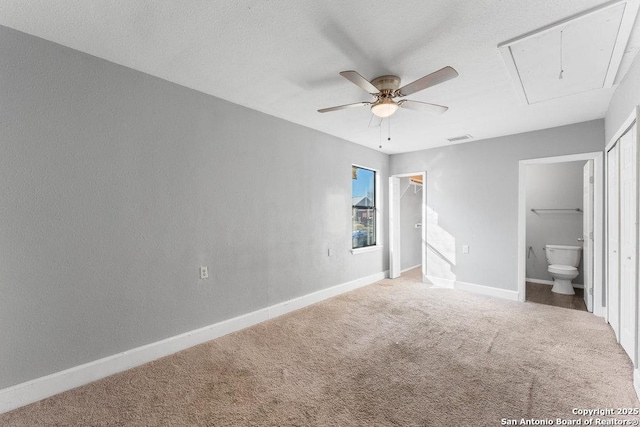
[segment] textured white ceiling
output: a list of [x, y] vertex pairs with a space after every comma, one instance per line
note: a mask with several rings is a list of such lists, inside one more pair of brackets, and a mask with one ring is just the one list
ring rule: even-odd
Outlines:
[[[392, 117], [391, 144], [384, 141], [382, 151], [389, 153], [405, 152], [449, 144], [445, 138], [471, 133], [476, 140], [589, 120], [604, 117], [614, 88], [595, 90], [532, 105], [521, 105], [496, 45], [604, 3], [600, 0], [428, 0], [356, 0], [344, 1], [288, 0], [192, 0], [184, 3], [171, 0], [0, 0], [0, 25], [4, 25], [245, 106], [376, 149], [380, 141], [380, 129], [368, 127], [370, 113], [367, 107], [321, 114], [316, 109], [371, 99], [366, 93], [337, 74], [344, 70], [356, 70], [369, 79], [385, 74], [397, 74], [405, 84], [448, 65], [458, 70], [460, 77], [407, 98], [450, 106], [450, 110], [441, 117], [402, 109]], [[640, 45], [637, 23], [620, 70], [624, 74]]]
[[[617, 72], [617, 64], [611, 62], [622, 20], [625, 4], [619, 4], [610, 8], [602, 9], [594, 13], [531, 36], [516, 42], [510, 47], [509, 52], [517, 68], [517, 78], [521, 82], [528, 103], [532, 104], [604, 87], [608, 71]], [[559, 78], [561, 69], [563, 78]]]

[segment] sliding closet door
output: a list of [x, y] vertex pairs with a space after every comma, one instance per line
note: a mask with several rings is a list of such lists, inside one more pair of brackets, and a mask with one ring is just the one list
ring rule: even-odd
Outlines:
[[607, 278], [608, 294], [607, 298], [608, 316], [608, 320], [612, 327], [619, 342], [620, 339], [619, 327], [620, 321], [620, 314], [619, 310], [620, 300], [619, 263], [619, 196], [619, 144], [616, 144], [607, 154], [607, 228], [608, 242], [607, 253], [608, 259]]
[[636, 219], [637, 205], [637, 166], [635, 132], [635, 126], [620, 138], [620, 250], [620, 343], [635, 364], [635, 344], [637, 323], [636, 318], [636, 306], [637, 286], [636, 279], [637, 237]]

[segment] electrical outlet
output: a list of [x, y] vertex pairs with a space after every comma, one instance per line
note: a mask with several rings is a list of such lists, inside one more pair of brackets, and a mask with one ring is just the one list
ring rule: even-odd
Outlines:
[[208, 267], [204, 266], [202, 267], [200, 267], [200, 279], [207, 279], [208, 277]]
[[333, 251], [330, 247], [328, 250], [328, 255], [330, 258], [333, 254]]
[[463, 245], [463, 252], [464, 254], [468, 254], [469, 252], [469, 245]]

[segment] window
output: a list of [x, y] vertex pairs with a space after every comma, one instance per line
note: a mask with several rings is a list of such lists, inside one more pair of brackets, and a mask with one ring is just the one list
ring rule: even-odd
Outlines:
[[356, 166], [352, 166], [352, 249], [367, 247], [376, 245], [376, 172], [371, 170]]

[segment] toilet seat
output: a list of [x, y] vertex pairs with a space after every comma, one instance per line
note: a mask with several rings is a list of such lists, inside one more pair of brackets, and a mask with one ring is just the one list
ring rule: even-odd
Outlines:
[[548, 270], [550, 273], [565, 274], [577, 273], [578, 269], [575, 267], [571, 266], [554, 264], [555, 265], [549, 265]]

